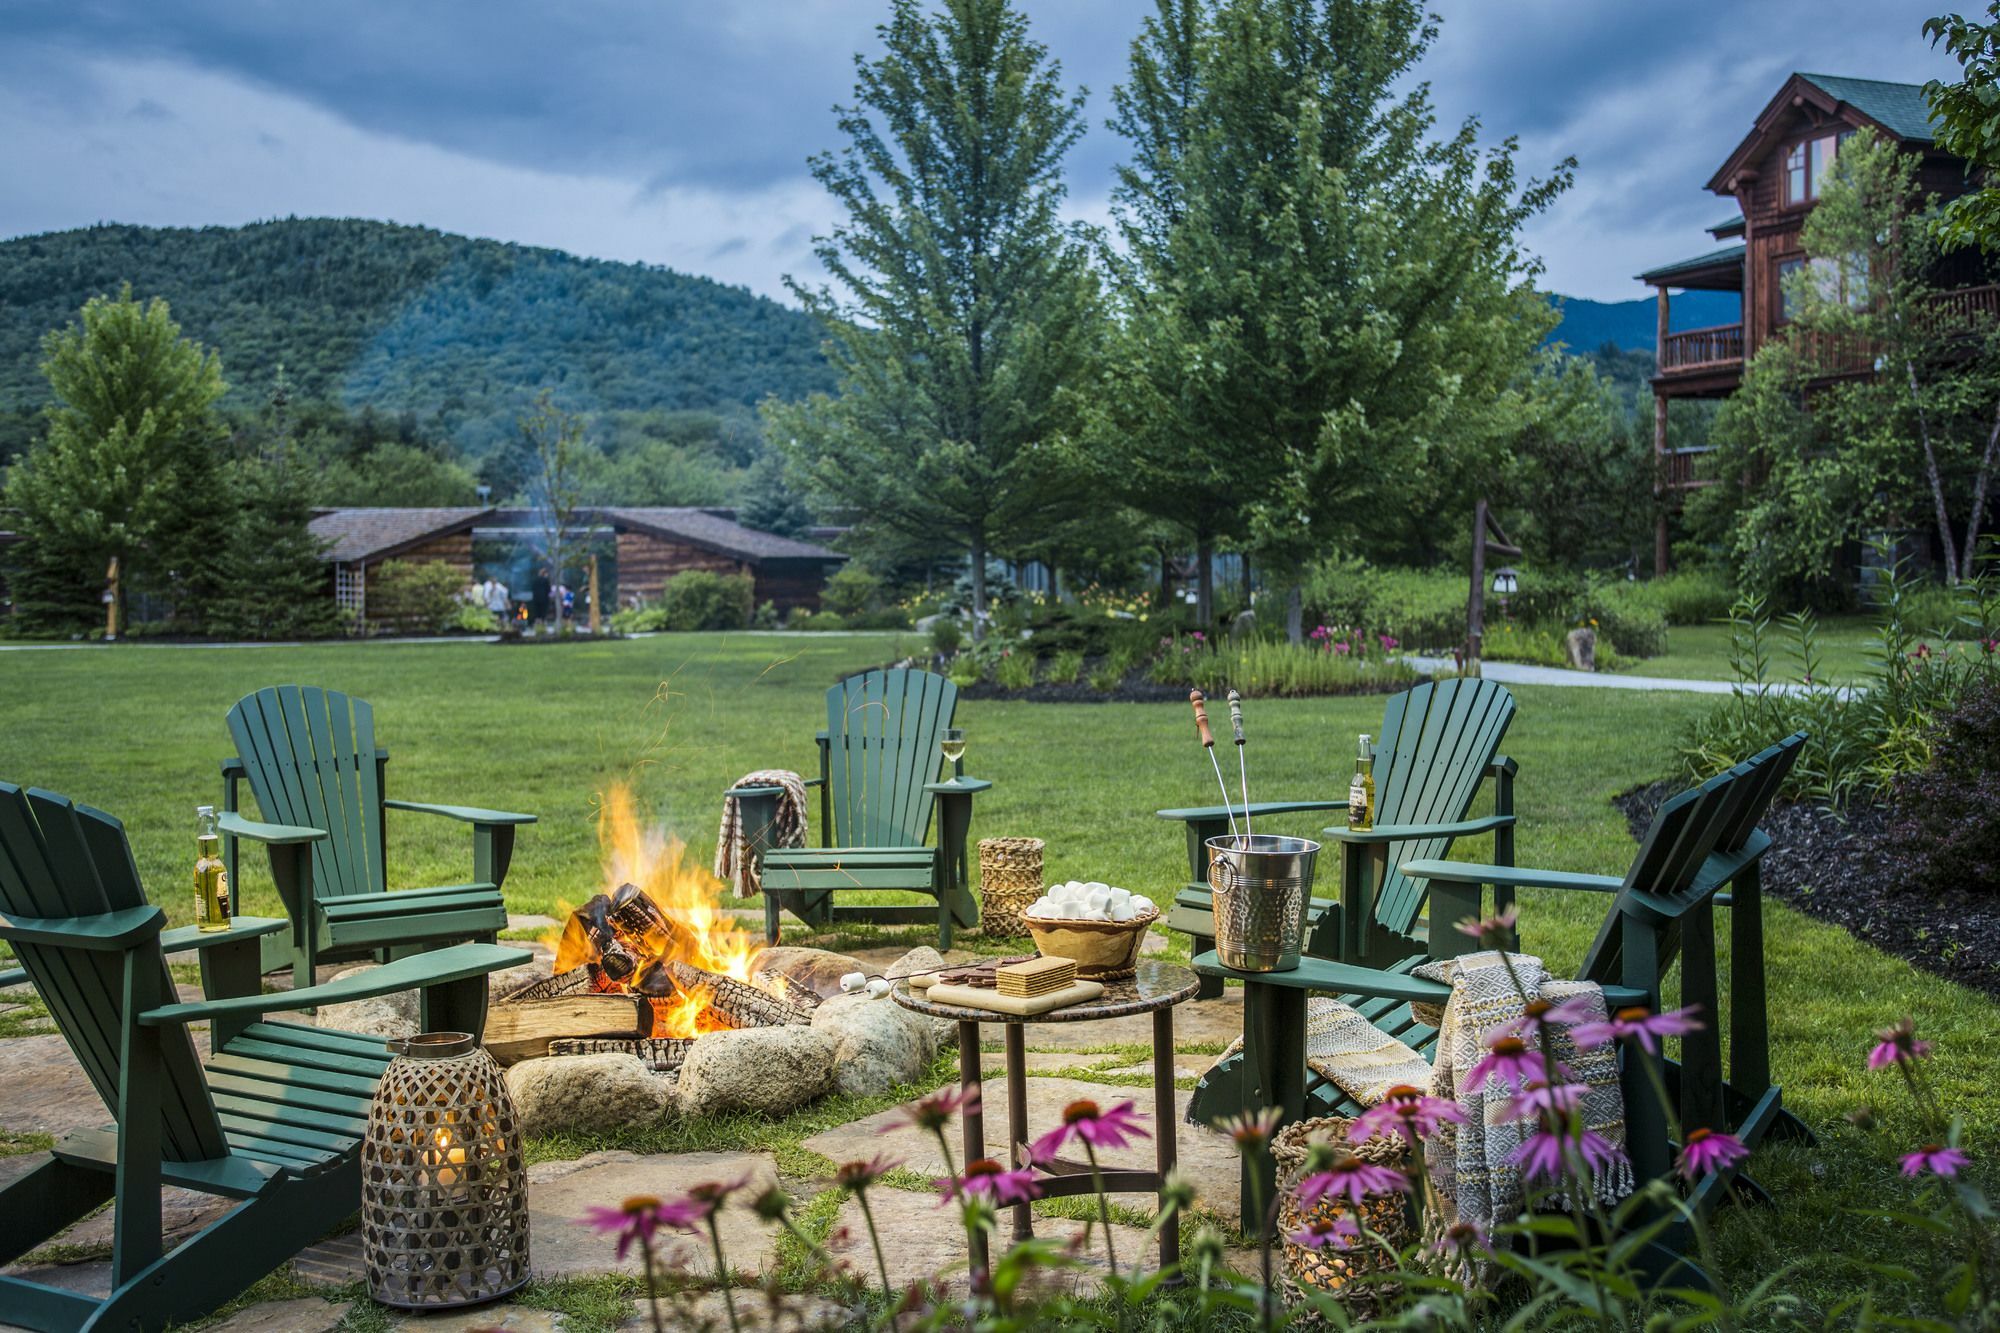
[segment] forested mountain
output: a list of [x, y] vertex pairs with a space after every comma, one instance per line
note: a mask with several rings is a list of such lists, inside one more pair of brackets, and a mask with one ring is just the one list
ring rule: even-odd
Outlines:
[[[1572, 352], [1586, 353], [1610, 342], [1625, 351], [1654, 352], [1657, 332], [1657, 298], [1645, 296], [1622, 302], [1607, 302], [1551, 294], [1548, 299], [1561, 310], [1563, 318], [1548, 340], [1566, 344]], [[1676, 292], [1670, 301], [1671, 329], [1677, 331], [1733, 322], [1740, 318], [1740, 298], [1735, 292], [1697, 291]]]
[[219, 351], [231, 390], [224, 404], [246, 408], [266, 400], [281, 362], [296, 397], [415, 417], [425, 435], [479, 458], [512, 435], [518, 410], [542, 387], [554, 388], [572, 412], [707, 411], [745, 413], [769, 393], [790, 399], [834, 386], [812, 322], [802, 314], [744, 290], [658, 267], [582, 259], [563, 252], [473, 239], [424, 228], [358, 220], [288, 219], [248, 226], [181, 229], [110, 225], [0, 241], [0, 458], [16, 446], [47, 390], [36, 368], [44, 333], [73, 319], [86, 298], [130, 284], [138, 298], [165, 297], [184, 333]]

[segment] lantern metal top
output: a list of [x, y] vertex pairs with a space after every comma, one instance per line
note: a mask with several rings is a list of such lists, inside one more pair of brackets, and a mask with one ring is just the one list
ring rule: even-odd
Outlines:
[[478, 1043], [472, 1033], [440, 1031], [387, 1040], [387, 1048], [396, 1055], [424, 1059], [444, 1059], [466, 1055], [477, 1048]]

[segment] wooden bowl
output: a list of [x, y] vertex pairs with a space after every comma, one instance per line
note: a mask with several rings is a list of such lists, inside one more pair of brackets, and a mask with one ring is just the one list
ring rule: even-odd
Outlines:
[[1075, 960], [1077, 977], [1098, 980], [1125, 978], [1133, 973], [1143, 938], [1150, 924], [1160, 916], [1157, 906], [1147, 902], [1141, 914], [1126, 922], [1040, 918], [1024, 912], [1020, 916], [1041, 954]]

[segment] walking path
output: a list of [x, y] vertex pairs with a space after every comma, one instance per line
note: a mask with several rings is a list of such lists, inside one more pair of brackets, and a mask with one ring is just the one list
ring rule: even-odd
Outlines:
[[[1737, 688], [1732, 681], [1640, 676], [1605, 672], [1594, 673], [1527, 664], [1486, 661], [1480, 665], [1483, 678], [1510, 685], [1534, 685], [1651, 691], [1669, 691], [1727, 695]], [[1442, 657], [1410, 656], [1403, 659], [1412, 667], [1421, 672], [1451, 671], [1455, 666], [1451, 658]], [[1809, 693], [1809, 687], [1793, 683], [1774, 683], [1765, 686], [1769, 692], [1777, 694]], [[1856, 687], [1840, 687], [1841, 698], [1851, 697]]]

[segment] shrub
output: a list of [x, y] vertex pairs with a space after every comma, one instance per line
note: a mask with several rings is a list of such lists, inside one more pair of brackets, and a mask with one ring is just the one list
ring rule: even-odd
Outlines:
[[1121, 686], [1136, 664], [1134, 655], [1121, 651], [1114, 652], [1103, 659], [1097, 668], [1089, 674], [1088, 683], [1092, 688], [1104, 693], [1113, 692]]
[[1736, 596], [1727, 579], [1718, 573], [1703, 569], [1685, 569], [1651, 580], [1623, 582], [1607, 592], [1611, 600], [1656, 611], [1670, 626], [1707, 624], [1725, 619]]
[[1022, 648], [1014, 648], [1002, 652], [994, 668], [994, 680], [1000, 687], [1011, 690], [1024, 690], [1034, 685], [1034, 659], [1031, 653]]
[[483, 606], [461, 601], [456, 606], [449, 628], [455, 631], [473, 634], [489, 634], [498, 632], [500, 625], [498, 617]]
[[674, 631], [712, 631], [742, 629], [748, 626], [754, 607], [754, 581], [749, 574], [719, 574], [704, 570], [690, 570], [676, 575], [665, 583], [660, 601], [665, 616], [665, 627]]
[[1953, 707], [1940, 715], [1927, 737], [1930, 759], [1922, 769], [1898, 778], [1891, 793], [1897, 819], [1891, 837], [1906, 850], [1915, 882], [1935, 892], [1951, 888], [2000, 889], [2000, 769], [2000, 678], [1990, 674], [1970, 684]]
[[890, 605], [860, 612], [842, 617], [849, 628], [861, 630], [905, 630], [911, 628], [911, 618], [905, 610]]
[[1342, 641], [1329, 644], [1321, 641], [1295, 646], [1283, 642], [1257, 640], [1211, 647], [1206, 639], [1191, 637], [1170, 644], [1148, 673], [1155, 683], [1191, 686], [1217, 697], [1232, 686], [1246, 695], [1300, 697], [1357, 693], [1418, 681], [1417, 672], [1384, 648], [1336, 651]]
[[865, 567], [851, 561], [839, 568], [827, 578], [821, 594], [821, 602], [824, 609], [849, 619], [880, 606], [884, 588], [879, 577]]
[[450, 627], [454, 621], [466, 580], [461, 572], [442, 562], [391, 560], [379, 567], [367, 590], [367, 609], [369, 621], [405, 633], [438, 633]]
[[979, 664], [971, 654], [963, 653], [953, 659], [946, 673], [948, 678], [962, 690], [978, 683], [982, 674]]
[[761, 630], [779, 629], [781, 621], [773, 601], [767, 600], [759, 604], [752, 620], [752, 627]]
[[850, 628], [844, 617], [831, 612], [814, 613], [802, 608], [794, 611], [787, 628], [797, 631], [835, 631]]
[[929, 642], [932, 653], [943, 656], [950, 656], [957, 653], [963, 641], [964, 633], [962, 623], [954, 616], [940, 615], [933, 623], [929, 632]]
[[1083, 674], [1085, 658], [1081, 652], [1062, 652], [1051, 658], [1044, 677], [1052, 683], [1065, 684], [1075, 683]]
[[609, 622], [611, 628], [615, 633], [626, 634], [660, 632], [667, 628], [665, 608], [657, 602], [619, 610], [612, 615]]

